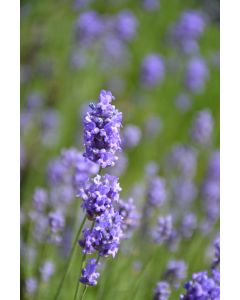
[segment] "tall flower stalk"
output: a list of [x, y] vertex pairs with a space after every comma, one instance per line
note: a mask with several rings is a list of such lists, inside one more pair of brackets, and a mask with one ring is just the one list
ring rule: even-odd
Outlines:
[[[114, 257], [118, 251], [120, 240], [122, 236], [122, 224], [123, 218], [116, 207], [115, 203], [119, 201], [119, 193], [121, 190], [117, 177], [108, 174], [100, 175], [102, 169], [110, 166], [114, 166], [118, 158], [116, 154], [121, 148], [120, 130], [122, 118], [122, 113], [117, 110], [111, 103], [114, 98], [110, 91], [101, 90], [97, 104], [90, 103], [90, 110], [85, 116], [83, 121], [84, 127], [84, 142], [85, 150], [84, 157], [88, 160], [95, 163], [100, 167], [98, 175], [93, 178], [89, 178], [83, 183], [77, 185], [77, 196], [83, 200], [81, 206], [85, 214], [85, 216], [78, 231], [71, 250], [64, 273], [56, 293], [55, 299], [58, 299], [63, 285], [71, 264], [72, 259], [77, 245], [77, 241], [83, 233], [82, 237], [79, 241], [83, 254], [81, 265], [81, 275], [79, 280], [84, 286], [81, 297], [83, 300], [88, 285], [92, 286], [97, 284], [97, 279], [99, 275], [96, 270], [100, 257], [112, 255]], [[97, 252], [97, 258], [88, 259], [85, 264], [87, 255]], [[90, 228], [84, 228], [87, 219], [93, 223]], [[74, 299], [78, 299], [79, 285], [78, 281], [75, 293]]]
[[[79, 281], [85, 286], [79, 299], [83, 299], [88, 286], [93, 286], [97, 284], [97, 280], [100, 274], [96, 271], [100, 257], [112, 255], [114, 258], [118, 250], [120, 241], [122, 234], [122, 224], [123, 218], [116, 206], [119, 199], [120, 186], [118, 182], [118, 178], [109, 174], [99, 175], [103, 168], [114, 166], [118, 158], [116, 153], [121, 150], [121, 144], [120, 131], [122, 118], [122, 114], [110, 103], [115, 99], [111, 92], [102, 90], [99, 96], [99, 100], [97, 104], [90, 103], [90, 110], [85, 116], [83, 121], [84, 127], [84, 141], [85, 151], [84, 156], [91, 161], [97, 163], [100, 167], [100, 171], [98, 175], [93, 178], [86, 181], [85, 185], [80, 187], [77, 196], [82, 199], [82, 208], [86, 214], [88, 220], [92, 221], [92, 227], [83, 229], [83, 237], [78, 241], [84, 256], [81, 266], [81, 275]], [[97, 258], [88, 259], [85, 265], [85, 257], [89, 254], [93, 254], [97, 253]], [[78, 299], [79, 283], [76, 288], [74, 299]]]

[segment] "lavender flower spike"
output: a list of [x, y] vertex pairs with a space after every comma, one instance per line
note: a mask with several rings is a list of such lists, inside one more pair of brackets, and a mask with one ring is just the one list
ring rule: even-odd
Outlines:
[[120, 130], [122, 118], [122, 113], [117, 110], [111, 103], [115, 98], [110, 91], [101, 90], [99, 98], [99, 102], [96, 104], [90, 104], [91, 111], [86, 114], [83, 121], [84, 125], [84, 144], [87, 151], [83, 155], [90, 160], [99, 164], [103, 168], [110, 166], [114, 166], [117, 159], [118, 159], [115, 153], [121, 149], [120, 144], [121, 146]]
[[141, 75], [142, 83], [147, 87], [153, 87], [155, 86], [163, 80], [165, 72], [165, 65], [163, 60], [161, 56], [157, 54], [153, 53], [154, 54], [150, 54], [145, 57], [142, 63], [141, 70]]
[[219, 283], [214, 280], [214, 278], [209, 277], [207, 273], [208, 272], [200, 272], [192, 275], [192, 280], [186, 283], [185, 286], [186, 291], [185, 294], [180, 296], [180, 300], [186, 300], [193, 299], [200, 300], [204, 299], [215, 300], [219, 300], [220, 298], [220, 290]]
[[78, 242], [83, 249], [83, 253], [90, 254], [98, 250], [98, 256], [107, 256], [111, 255], [115, 257], [119, 247], [120, 240], [123, 234], [122, 231], [122, 216], [116, 211], [112, 208], [100, 216], [96, 217], [95, 224], [94, 228], [92, 230], [88, 229], [84, 229], [83, 234], [83, 239]]
[[83, 199], [82, 207], [87, 213], [89, 219], [94, 219], [98, 216], [104, 213], [108, 209], [112, 208], [113, 202], [119, 201], [119, 193], [121, 190], [117, 177], [107, 174], [103, 176], [98, 175], [92, 179], [87, 182], [85, 187], [79, 189], [79, 193], [76, 195]]
[[168, 264], [167, 269], [164, 275], [164, 278], [170, 282], [177, 288], [179, 287], [179, 282], [185, 278], [186, 277], [186, 273], [187, 267], [184, 261], [180, 260], [170, 260]]
[[159, 217], [158, 222], [158, 224], [156, 230], [153, 234], [154, 234], [154, 240], [159, 243], [161, 243], [168, 240], [171, 236], [173, 229], [172, 220], [172, 216], [168, 215], [169, 216], [165, 216]]
[[85, 268], [83, 268], [81, 277], [80, 278], [80, 282], [86, 285], [94, 286], [97, 285], [97, 280], [100, 274], [96, 272], [96, 266], [97, 268], [96, 259], [92, 258], [93, 259], [89, 259], [87, 263]]
[[168, 282], [166, 281], [162, 281], [158, 282], [156, 287], [154, 291], [154, 298], [152, 299], [157, 300], [168, 300], [169, 296], [171, 292], [170, 291], [170, 286]]
[[208, 110], [203, 110], [199, 112], [193, 122], [193, 125], [190, 133], [191, 135], [192, 140], [198, 143], [198, 144], [202, 144], [204, 145], [210, 142], [211, 135], [213, 128], [213, 120], [211, 112]]

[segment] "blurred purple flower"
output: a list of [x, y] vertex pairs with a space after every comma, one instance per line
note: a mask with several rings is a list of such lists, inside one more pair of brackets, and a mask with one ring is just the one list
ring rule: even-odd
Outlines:
[[160, 0], [143, 0], [143, 8], [149, 11], [157, 10], [159, 8], [160, 4]]
[[187, 213], [183, 218], [181, 224], [181, 234], [186, 238], [190, 238], [192, 236], [193, 232], [197, 227], [197, 218], [195, 214], [191, 213]]
[[175, 99], [175, 105], [178, 110], [182, 112], [186, 112], [191, 108], [192, 104], [191, 100], [188, 95], [184, 94], [179, 94]]
[[65, 225], [65, 220], [61, 212], [57, 211], [49, 213], [49, 225], [52, 233], [57, 233], [63, 229]]
[[205, 86], [205, 82], [209, 75], [209, 72], [208, 67], [204, 59], [200, 58], [192, 58], [188, 61], [187, 65], [185, 77], [185, 84], [188, 89], [192, 92], [195, 93], [199, 93], [203, 91]]
[[171, 214], [166, 216], [162, 216], [158, 218], [158, 222], [157, 226], [153, 231], [153, 239], [156, 241], [154, 242], [161, 243], [167, 241], [170, 237], [172, 233], [173, 229], [172, 218]]
[[148, 119], [146, 119], [144, 127], [145, 129], [145, 133], [147, 136], [148, 137], [153, 137], [159, 134], [163, 126], [161, 118], [158, 116], [151, 115]]
[[135, 37], [138, 24], [137, 20], [133, 13], [132, 12], [128, 10], [124, 10], [119, 13], [116, 18], [116, 32], [119, 38], [127, 41], [131, 40]]
[[179, 178], [174, 180], [173, 183], [173, 194], [174, 200], [176, 204], [181, 206], [184, 207], [192, 202], [195, 198], [197, 194], [197, 189], [195, 185], [191, 179], [189, 178], [185, 178], [181, 177]]
[[193, 119], [193, 124], [190, 132], [192, 140], [199, 144], [208, 144], [210, 141], [211, 136], [213, 128], [213, 118], [211, 112], [208, 110], [203, 110], [199, 112], [198, 112], [194, 120]]
[[140, 128], [134, 125], [130, 124], [126, 125], [123, 131], [122, 136], [122, 147], [125, 148], [131, 148], [136, 147], [139, 143], [141, 139], [142, 134]]
[[141, 78], [142, 82], [145, 87], [153, 87], [160, 83], [163, 80], [165, 72], [165, 67], [164, 62], [161, 56], [157, 54], [153, 53], [146, 56], [145, 57], [142, 63], [141, 68]]
[[136, 209], [135, 205], [133, 203], [133, 199], [131, 198], [127, 201], [120, 200], [119, 203], [119, 213], [122, 217], [123, 219], [122, 224], [122, 228], [124, 235], [124, 236], [129, 237], [131, 233], [139, 224], [139, 218], [140, 218], [139, 214]]
[[209, 160], [207, 175], [210, 178], [218, 180], [220, 179], [220, 152], [218, 151], [214, 151], [216, 152], [213, 152]]
[[187, 267], [185, 262], [181, 260], [170, 260], [168, 263], [166, 271], [164, 274], [164, 279], [172, 283], [177, 289], [180, 285], [180, 282], [186, 277]]
[[33, 206], [35, 210], [40, 212], [44, 210], [46, 206], [48, 199], [48, 195], [46, 190], [42, 188], [36, 188], [34, 192], [33, 199]]
[[83, 45], [83, 46], [87, 46], [97, 41], [97, 40], [100, 36], [103, 30], [103, 21], [100, 15], [95, 11], [89, 10], [91, 11], [86, 11], [81, 14], [77, 20], [75, 26], [75, 35], [76, 41]]
[[27, 293], [31, 295], [31, 294], [35, 294], [34, 293], [37, 289], [37, 282], [36, 278], [30, 277], [26, 279], [25, 284], [26, 289]]
[[178, 171], [183, 176], [192, 177], [195, 173], [197, 160], [196, 151], [192, 148], [188, 146], [182, 145], [175, 145], [172, 149], [169, 160], [169, 166], [174, 170]]
[[167, 195], [166, 187], [166, 183], [164, 179], [160, 177], [157, 176], [157, 177], [152, 178], [149, 183], [147, 190], [147, 201], [150, 206], [156, 207], [161, 205], [165, 202]]
[[55, 267], [53, 262], [51, 261], [45, 261], [41, 268], [40, 269], [40, 274], [41, 272], [42, 279], [44, 282], [48, 282], [50, 278], [51, 278], [55, 271]]
[[154, 295], [153, 299], [156, 300], [168, 300], [169, 297], [171, 293], [170, 286], [168, 282], [166, 281], [160, 281], [159, 283], [158, 281], [156, 288], [154, 290]]

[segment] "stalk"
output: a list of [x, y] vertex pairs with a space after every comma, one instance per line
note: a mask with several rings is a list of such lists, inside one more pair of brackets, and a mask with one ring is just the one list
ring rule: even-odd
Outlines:
[[83, 227], [87, 219], [87, 218], [86, 214], [80, 226], [75, 238], [70, 254], [67, 261], [67, 265], [64, 272], [63, 276], [60, 282], [56, 293], [54, 299], [57, 300], [59, 296], [63, 285], [67, 274], [70, 267], [73, 256], [74, 253], [76, 248], [78, 239], [81, 234]]

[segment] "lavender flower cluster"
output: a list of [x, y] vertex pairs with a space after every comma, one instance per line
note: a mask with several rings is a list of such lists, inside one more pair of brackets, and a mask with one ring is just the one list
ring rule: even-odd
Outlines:
[[121, 141], [120, 136], [120, 130], [122, 118], [122, 114], [110, 103], [115, 99], [110, 91], [106, 91], [102, 90], [100, 94], [98, 103], [90, 105], [91, 110], [84, 118], [84, 144], [86, 148], [84, 155], [86, 157], [90, 160], [99, 164], [103, 168], [110, 166], [114, 166], [117, 159], [115, 153], [121, 149], [120, 146]]
[[72, 50], [71, 64], [74, 69], [83, 68], [86, 64], [86, 60], [88, 61], [92, 58], [88, 55], [89, 49], [93, 50], [100, 59], [98, 60], [101, 64], [100, 66], [103, 70], [110, 67], [111, 65], [116, 63], [120, 66], [126, 65], [126, 61], [128, 60], [129, 52], [127, 47], [127, 43], [133, 40], [136, 35], [138, 24], [137, 20], [133, 13], [129, 10], [123, 10], [114, 16], [102, 15], [96, 11], [92, 10], [88, 10], [81, 13], [75, 23], [75, 44], [73, 52]]
[[180, 50], [187, 54], [193, 53], [198, 51], [198, 39], [200, 38], [204, 31], [206, 24], [204, 17], [200, 12], [193, 10], [187, 10], [182, 13], [178, 22], [173, 26], [172, 31], [171, 33], [175, 43], [179, 46]]
[[[82, 198], [82, 207], [86, 214], [87, 218], [93, 222], [91, 228], [84, 228], [83, 235], [79, 242], [84, 254], [92, 254], [97, 252], [98, 258], [110, 256], [115, 257], [119, 248], [120, 241], [124, 234], [124, 231], [135, 226], [136, 216], [134, 212], [135, 208], [131, 201], [128, 203], [120, 202], [118, 208], [117, 205], [119, 198], [119, 193], [121, 190], [117, 177], [107, 174], [103, 175], [99, 175], [87, 181], [84, 186], [79, 188], [77, 196]], [[86, 150], [84, 156], [90, 160], [97, 163], [102, 169], [108, 166], [114, 166], [117, 159], [116, 152], [121, 150], [120, 126], [121, 128], [122, 114], [110, 103], [114, 98], [111, 92], [103, 90], [100, 93], [98, 104], [90, 104], [91, 111], [87, 113], [84, 119], [84, 143]], [[89, 259], [86, 265], [82, 270], [80, 282], [86, 285], [96, 285], [99, 274], [95, 271], [99, 260], [93, 259]]]

